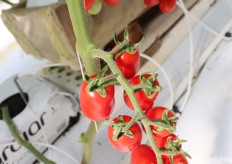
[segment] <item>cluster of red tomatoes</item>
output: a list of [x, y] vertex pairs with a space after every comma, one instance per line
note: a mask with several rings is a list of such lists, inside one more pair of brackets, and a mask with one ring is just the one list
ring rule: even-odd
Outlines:
[[[149, 7], [156, 6], [154, 5], [159, 5], [160, 10], [164, 13], [168, 13], [172, 11], [175, 8], [176, 4], [176, 0], [144, 0], [144, 4], [148, 6]], [[113, 7], [118, 5], [121, 1], [122, 0], [104, 0], [104, 3], [108, 5], [109, 6]], [[86, 12], [87, 11], [94, 5], [95, 0], [84, 0]]]
[[[143, 112], [146, 119], [152, 121], [159, 121], [167, 123], [175, 130], [177, 120], [173, 111], [169, 110], [164, 107], [155, 107], [153, 106], [161, 88], [156, 75], [151, 74], [149, 73], [136, 75], [140, 67], [140, 55], [138, 49], [134, 53], [130, 53], [130, 51], [118, 51], [112, 54], [116, 65], [134, 90], [134, 94], [140, 107]], [[146, 132], [145, 128], [139, 124], [141, 118], [136, 119], [134, 123], [127, 129], [124, 129], [132, 119], [132, 117], [127, 115], [120, 115], [113, 119], [108, 127], [108, 137], [112, 146], [119, 151], [124, 152], [131, 152], [131, 164], [139, 164], [144, 163], [148, 164], [157, 162], [155, 153], [149, 145], [141, 144], [142, 136], [142, 131]], [[115, 104], [114, 91], [115, 93], [114, 84], [106, 82], [102, 84], [103, 78], [107, 79], [106, 75], [100, 73], [97, 75], [93, 75], [87, 78], [87, 80], [83, 81], [80, 92], [80, 106], [84, 115], [91, 120], [98, 121], [109, 119], [111, 113]], [[174, 154], [172, 154], [172, 158], [168, 155], [162, 155], [163, 164], [169, 164], [171, 158], [174, 162], [174, 164], [181, 162], [184, 164], [188, 164], [186, 157], [182, 154], [186, 153], [181, 148], [182, 140], [179, 140], [177, 136], [170, 130], [153, 125], [149, 125], [153, 133], [153, 136], [158, 148], [164, 152], [173, 151], [178, 151]], [[123, 95], [125, 103], [131, 110], [135, 110], [130, 99], [126, 92], [124, 91]], [[129, 45], [134, 45], [131, 41]]]
[[149, 7], [156, 6], [154, 5], [159, 5], [160, 10], [164, 13], [168, 13], [170, 12], [175, 8], [176, 4], [176, 0], [144, 0], [144, 3]]

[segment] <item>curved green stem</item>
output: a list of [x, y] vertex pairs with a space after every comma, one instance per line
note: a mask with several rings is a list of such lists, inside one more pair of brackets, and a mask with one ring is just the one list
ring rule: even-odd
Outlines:
[[131, 122], [128, 122], [124, 129], [125, 131], [129, 130], [130, 127], [135, 123], [139, 116], [138, 113], [135, 113], [135, 114], [130, 121]]
[[76, 39], [76, 50], [79, 54], [82, 60], [85, 67], [86, 73], [89, 75], [91, 75], [99, 72], [99, 62], [91, 56], [91, 50], [96, 47], [91, 37], [88, 26], [85, 13], [86, 13], [84, 7], [83, 0], [66, 0], [70, 16], [74, 32]]
[[30, 152], [41, 162], [47, 164], [54, 164], [56, 163], [48, 159], [34, 147], [33, 146], [31, 143], [25, 140], [20, 136], [16, 126], [15, 125], [11, 119], [9, 115], [8, 108], [6, 107], [1, 108], [2, 112], [3, 119], [6, 123], [12, 135], [18, 143], [24, 147]]
[[161, 153], [154, 140], [150, 127], [148, 119], [146, 119], [146, 117], [140, 107], [136, 98], [134, 94], [134, 90], [126, 80], [119, 69], [116, 65], [113, 59], [111, 54], [101, 50], [97, 49], [93, 49], [92, 52], [93, 57], [100, 58], [104, 60], [108, 65], [113, 73], [114, 74], [118, 74], [117, 78], [116, 78], [121, 85], [122, 85], [125, 90], [131, 101], [135, 111], [139, 116], [147, 132], [147, 135], [150, 143], [156, 155], [157, 161], [158, 164], [162, 164], [163, 162], [162, 163]]

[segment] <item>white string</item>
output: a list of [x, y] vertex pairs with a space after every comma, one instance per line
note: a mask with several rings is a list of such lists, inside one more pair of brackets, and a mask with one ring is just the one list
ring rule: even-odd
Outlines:
[[212, 34], [221, 38], [228, 41], [231, 40], [232, 40], [232, 37], [227, 37], [223, 35], [222, 35], [211, 28], [201, 21], [195, 16], [191, 13], [184, 7], [179, 3], [178, 2], [176, 3], [183, 11], [185, 8], [186, 13], [188, 13], [188, 17], [189, 16], [193, 19], [208, 31], [212, 33]]
[[80, 164], [80, 162], [78, 161], [72, 156], [68, 153], [57, 147], [53, 145], [44, 143], [32, 143], [33, 145], [44, 146], [48, 148], [51, 148], [61, 153], [66, 156], [70, 159], [77, 164]]
[[80, 68], [82, 76], [83, 81], [85, 78], [84, 79], [84, 74], [85, 74], [83, 69], [83, 65], [79, 54], [78, 51], [76, 51], [77, 55], [78, 61]]
[[194, 55], [193, 41], [191, 29], [191, 26], [189, 17], [188, 12], [182, 0], [179, 0], [180, 4], [178, 2], [176, 3], [180, 5], [178, 6], [182, 6], [182, 9], [185, 15], [186, 20], [188, 29], [189, 37], [190, 54], [190, 62], [189, 71], [188, 84], [186, 93], [184, 101], [181, 106], [179, 110], [179, 111], [183, 111], [187, 103], [190, 96], [192, 86], [193, 70], [194, 70], [193, 65], [193, 53]]
[[[46, 148], [51, 148], [59, 152], [67, 157], [77, 164], [80, 164], [80, 162], [78, 161], [72, 156], [66, 152], [59, 148], [53, 145], [46, 143], [41, 143], [33, 142], [29, 142], [33, 145], [42, 146], [48, 147]], [[15, 144], [17, 142], [8, 142], [10, 143], [6, 143], [0, 144], [0, 147], [3, 147]]]
[[140, 56], [148, 60], [157, 66], [159, 69], [163, 74], [167, 82], [169, 88], [170, 96], [170, 100], [169, 105], [171, 110], [173, 108], [174, 100], [174, 95], [173, 88], [170, 81], [169, 77], [166, 72], [161, 65], [152, 58], [144, 54], [140, 53]]

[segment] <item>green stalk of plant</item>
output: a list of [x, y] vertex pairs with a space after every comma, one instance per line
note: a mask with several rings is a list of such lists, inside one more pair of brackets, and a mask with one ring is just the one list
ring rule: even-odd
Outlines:
[[96, 46], [92, 39], [91, 34], [90, 34], [86, 18], [86, 13], [84, 7], [83, 0], [66, 0], [67, 4], [74, 32], [76, 40], [76, 50], [78, 54], [79, 54], [81, 58], [85, 68], [86, 74], [91, 75], [95, 73], [98, 73], [100, 69], [98, 60], [93, 58], [91, 55], [91, 50], [95, 48], [96, 48]]
[[[96, 48], [96, 46], [91, 38], [87, 23], [84, 6], [83, 1], [84, 0], [66, 0], [69, 12], [70, 17], [72, 24], [76, 40], [76, 50], [77, 54], [79, 54], [82, 60], [87, 75], [91, 75], [99, 72], [100, 71], [99, 62], [98, 60], [93, 58], [91, 54], [92, 49]], [[86, 132], [81, 135], [81, 141], [83, 145], [82, 162], [80, 163], [85, 164], [89, 164], [90, 162], [91, 157], [92, 153], [92, 146], [97, 132], [95, 129], [95, 123], [92, 121], [89, 125], [89, 126]], [[100, 129], [100, 127], [102, 122], [96, 122], [96, 123]]]
[[[153, 149], [156, 153], [157, 159], [158, 164], [162, 164], [162, 160], [160, 151], [156, 145], [152, 135], [152, 130], [151, 132], [150, 126], [135, 97], [133, 88], [130, 85], [126, 80], [114, 62], [113, 57], [112, 59], [112, 54], [106, 52], [98, 49], [95, 49], [96, 47], [91, 38], [90, 33], [88, 29], [83, 2], [82, 0], [67, 0], [67, 3], [75, 35], [77, 41], [76, 45], [76, 49], [78, 53], [79, 53], [81, 57], [87, 73], [89, 75], [96, 73], [100, 70], [96, 69], [98, 65], [96, 59], [101, 58], [106, 61], [111, 70], [114, 74], [118, 74], [117, 78], [116, 78], [119, 83], [123, 86], [131, 100], [133, 105], [136, 112], [139, 116], [147, 132], [148, 137]], [[91, 123], [88, 129], [92, 129], [87, 131], [84, 135], [85, 135], [84, 149], [82, 158], [86, 158], [81, 162], [83, 163], [83, 161], [87, 164], [90, 162], [92, 145], [94, 137], [97, 133], [92, 133], [93, 128], [93, 123]]]
[[47, 164], [54, 164], [56, 163], [48, 159], [41, 153], [29, 142], [25, 140], [20, 136], [16, 126], [15, 125], [9, 115], [8, 107], [2, 107], [4, 108], [0, 109], [2, 112], [3, 120], [6, 122], [7, 126], [10, 131], [12, 135], [15, 139], [17, 143], [18, 143], [24, 147], [30, 152], [41, 162]]

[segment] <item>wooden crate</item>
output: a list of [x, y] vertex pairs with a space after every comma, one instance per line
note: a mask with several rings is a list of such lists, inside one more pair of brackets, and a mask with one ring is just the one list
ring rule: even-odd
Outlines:
[[[78, 69], [78, 65], [75, 50], [75, 39], [66, 3], [60, 3], [43, 7], [26, 9], [24, 8], [19, 8], [11, 10], [3, 11], [2, 17], [6, 25], [26, 52], [38, 58], [45, 58], [55, 62], [59, 62], [65, 65], [69, 65], [74, 69]], [[96, 15], [87, 15], [89, 27], [94, 41], [98, 48], [106, 49], [112, 47], [114, 44], [112, 39], [114, 32], [118, 33], [120, 38], [126, 25], [129, 25], [129, 30], [132, 40], [137, 41], [141, 39], [144, 35], [144, 43], [140, 46], [140, 51], [149, 55], [153, 55], [164, 43], [161, 39], [166, 36], [170, 30], [180, 19], [183, 15], [183, 13], [177, 6], [171, 14], [162, 14], [157, 6], [151, 8], [147, 8], [142, 1], [132, 0], [134, 1], [122, 0], [119, 6], [113, 8], [108, 6], [104, 5], [100, 13]], [[185, 3], [188, 8], [191, 8], [199, 2], [199, 0], [184, 0]], [[171, 47], [176, 46], [174, 42]], [[29, 32], [24, 30], [28, 28]], [[169, 54], [163, 54], [167, 56]]]

